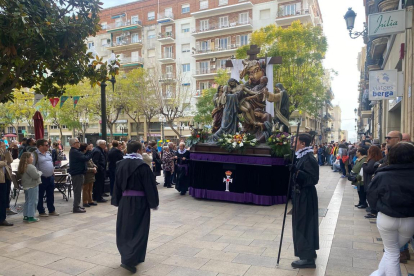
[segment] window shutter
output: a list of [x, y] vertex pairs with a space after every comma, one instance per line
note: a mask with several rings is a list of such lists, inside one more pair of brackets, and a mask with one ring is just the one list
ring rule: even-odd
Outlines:
[[211, 49], [211, 40], [207, 40], [207, 51], [210, 51]]
[[215, 41], [214, 45], [215, 43], [214, 47], [216, 51], [218, 50], [219, 46], [219, 39], [217, 38], [216, 37]]
[[240, 39], [240, 35], [237, 35], [236, 38], [236, 47], [240, 47], [241, 43]]
[[299, 1], [297, 4], [296, 2], [296, 6], [295, 9], [296, 7], [295, 13], [292, 14], [295, 14], [300, 13], [301, 15], [301, 4]]
[[200, 62], [196, 62], [196, 74], [199, 74], [200, 72]]
[[225, 49], [231, 49], [231, 37], [228, 37], [227, 40], [227, 48]]
[[248, 34], [248, 39], [247, 43], [250, 44], [251, 38], [251, 34]]

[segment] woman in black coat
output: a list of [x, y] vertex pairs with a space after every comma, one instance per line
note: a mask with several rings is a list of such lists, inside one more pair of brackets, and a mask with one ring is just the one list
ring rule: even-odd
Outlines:
[[400, 142], [390, 148], [387, 156], [389, 165], [379, 167], [376, 172], [368, 189], [368, 200], [370, 205], [378, 211], [377, 226], [384, 245], [384, 254], [379, 265], [378, 270], [372, 273], [371, 276], [390, 275], [401, 275], [400, 262], [400, 248], [410, 240], [414, 233], [414, 145], [407, 142]]
[[[155, 141], [151, 141], [150, 144], [152, 155], [153, 169], [153, 173], [155, 177], [160, 176], [161, 174], [161, 165], [162, 163], [160, 155], [158, 151], [156, 142]], [[156, 182], [157, 185], [160, 183]]]
[[180, 193], [181, 195], [185, 195], [188, 190], [189, 184], [190, 183], [189, 172], [190, 167], [189, 166], [190, 153], [189, 151], [185, 149], [185, 143], [181, 142], [179, 145], [179, 149], [176, 153], [176, 157], [175, 158], [177, 161], [177, 175], [176, 188]]
[[[370, 184], [373, 176], [377, 168], [375, 167], [375, 163], [379, 161], [383, 158], [382, 153], [379, 147], [375, 146], [371, 146], [368, 151], [368, 155], [367, 162], [366, 162], [362, 165], [363, 173], [363, 177], [365, 192], [367, 192], [369, 184]], [[368, 218], [376, 218], [377, 216], [377, 211], [371, 206], [370, 205], [371, 210], [369, 214], [364, 217]]]

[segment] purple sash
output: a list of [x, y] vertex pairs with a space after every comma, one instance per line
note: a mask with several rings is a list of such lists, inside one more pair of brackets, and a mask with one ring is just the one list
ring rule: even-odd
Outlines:
[[125, 190], [122, 194], [122, 196], [145, 196], [145, 193], [143, 191], [129, 190]]

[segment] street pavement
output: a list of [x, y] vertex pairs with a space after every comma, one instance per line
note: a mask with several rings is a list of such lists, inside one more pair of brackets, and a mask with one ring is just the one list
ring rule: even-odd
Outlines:
[[[159, 186], [160, 203], [159, 210], [152, 212], [150, 236], [148, 245], [146, 261], [138, 266], [137, 275], [158, 276], [224, 276], [233, 275], [256, 276], [295, 276], [326, 275], [337, 276], [368, 275], [376, 269], [382, 256], [383, 246], [374, 220], [368, 220], [363, 217], [366, 212], [353, 207], [359, 196], [346, 179], [341, 179], [326, 166], [320, 168], [320, 180], [317, 186], [320, 212], [320, 247], [316, 261], [317, 269], [294, 269], [289, 265], [295, 258], [293, 251], [291, 223], [291, 215], [287, 216], [280, 266], [276, 266], [278, 249], [283, 217], [284, 205], [261, 206], [195, 199], [187, 195], [182, 197], [175, 189], [169, 189]], [[120, 267], [120, 259], [115, 240], [115, 229], [117, 209], [108, 203], [100, 204], [96, 207], [87, 208], [87, 212], [83, 214], [71, 214], [73, 197], [67, 203], [57, 191], [55, 197], [57, 211], [62, 214], [58, 217], [41, 218], [39, 223], [27, 224], [22, 222], [22, 213], [7, 218], [16, 226], [0, 228], [0, 275], [11, 276], [34, 275], [38, 276], [89, 275], [131, 275]], [[414, 260], [402, 266], [403, 275], [414, 272]], [[21, 195], [18, 204], [23, 202], [25, 196]], [[157, 180], [162, 183], [162, 177]]]

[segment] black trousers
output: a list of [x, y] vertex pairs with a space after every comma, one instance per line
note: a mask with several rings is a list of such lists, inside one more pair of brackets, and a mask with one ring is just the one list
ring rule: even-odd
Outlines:
[[93, 188], [93, 200], [95, 201], [100, 200], [103, 198], [102, 195], [104, 191], [105, 176], [105, 172], [97, 172], [99, 173], [95, 174], [95, 180]]
[[7, 194], [8, 198], [7, 203], [7, 207], [5, 207], [9, 209], [10, 207], [10, 201], [11, 185], [11, 181], [7, 179], [6, 178]]
[[359, 205], [363, 205], [367, 206], [366, 193], [364, 186], [360, 186], [358, 189], [359, 201]]
[[4, 222], [2, 221], [6, 220], [6, 209], [8, 208], [9, 204], [9, 200], [10, 192], [8, 192], [8, 186], [10, 183], [10, 181], [6, 179], [6, 183], [0, 183], [0, 222]]
[[171, 186], [171, 180], [172, 176], [171, 171], [165, 171], [164, 169], [163, 173], [164, 171], [164, 186], [167, 187]]

